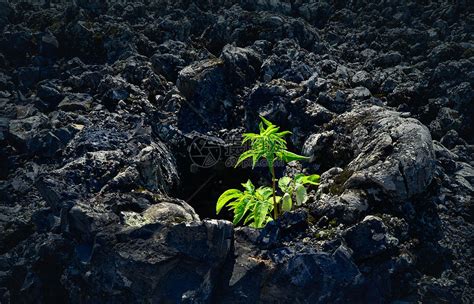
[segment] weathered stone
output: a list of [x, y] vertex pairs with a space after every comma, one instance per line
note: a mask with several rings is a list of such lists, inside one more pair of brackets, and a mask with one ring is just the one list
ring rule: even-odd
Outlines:
[[224, 82], [223, 67], [223, 61], [219, 59], [212, 59], [210, 60], [201, 61], [187, 67], [180, 71], [176, 85], [182, 94], [189, 100], [204, 108], [208, 108], [210, 110], [217, 110], [221, 102], [220, 100], [223, 96], [223, 87]]
[[232, 87], [236, 88], [253, 83], [256, 79], [261, 65], [261, 58], [255, 51], [249, 48], [242, 48], [226, 45], [222, 51], [220, 58], [223, 60], [226, 74], [226, 76]]
[[391, 249], [398, 244], [398, 240], [387, 233], [387, 228], [380, 218], [373, 216], [367, 216], [361, 222], [347, 230], [345, 233], [344, 238], [348, 245], [353, 251], [353, 256], [356, 261], [372, 258], [378, 255], [382, 254]]
[[58, 108], [64, 111], [72, 111], [70, 112], [79, 111], [86, 111], [90, 109], [92, 102], [92, 96], [91, 96], [87, 94], [72, 94], [74, 95], [69, 95], [67, 96], [59, 103]]
[[[434, 153], [430, 135], [426, 127], [414, 119], [401, 117], [395, 112], [383, 110], [378, 106], [358, 108], [337, 118], [332, 128], [341, 126], [350, 136], [351, 140], [348, 144], [344, 132], [332, 139], [333, 145], [349, 145], [353, 150], [353, 156], [349, 160], [345, 169], [353, 172], [345, 182], [343, 188], [348, 189], [367, 186], [381, 189], [385, 195], [389, 195], [392, 199], [403, 200], [423, 192], [428, 186], [433, 178], [434, 164]], [[304, 150], [306, 155], [316, 155], [321, 135], [308, 139]], [[367, 128], [370, 124], [370, 136]]]

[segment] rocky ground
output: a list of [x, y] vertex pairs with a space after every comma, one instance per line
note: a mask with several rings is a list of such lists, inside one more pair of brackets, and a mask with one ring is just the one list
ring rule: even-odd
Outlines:
[[[0, 303], [474, 303], [473, 222], [474, 167], [474, 7], [470, 1], [339, 1], [259, 0], [67, 1], [45, 4], [1, 0], [0, 5], [0, 225]], [[312, 161], [279, 168], [278, 175], [300, 171], [322, 174], [322, 181], [306, 206], [287, 214], [260, 230], [231, 225], [228, 213], [217, 219], [213, 205], [221, 192], [250, 178], [258, 184], [270, 181], [266, 170], [232, 169], [226, 152], [244, 130], [254, 130], [260, 114], [293, 133], [289, 140], [292, 151], [310, 156]], [[198, 166], [189, 149], [197, 139], [218, 149], [219, 155], [208, 169]]]

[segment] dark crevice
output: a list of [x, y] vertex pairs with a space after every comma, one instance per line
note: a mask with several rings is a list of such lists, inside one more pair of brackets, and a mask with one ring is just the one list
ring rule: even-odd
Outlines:
[[410, 193], [409, 188], [409, 184], [406, 178], [405, 174], [404, 169], [401, 163], [399, 162], [398, 164], [399, 170], [403, 179], [405, 188], [406, 189], [406, 193], [409, 195]]
[[217, 218], [231, 220], [233, 214], [223, 209], [220, 214], [216, 215], [215, 207], [218, 197], [226, 190], [232, 188], [241, 188], [241, 183], [245, 182], [250, 176], [249, 170], [240, 168], [227, 167], [222, 164], [209, 168], [200, 168], [193, 172], [183, 168], [181, 176], [181, 186], [173, 195], [184, 200], [191, 205], [202, 219], [207, 218]]

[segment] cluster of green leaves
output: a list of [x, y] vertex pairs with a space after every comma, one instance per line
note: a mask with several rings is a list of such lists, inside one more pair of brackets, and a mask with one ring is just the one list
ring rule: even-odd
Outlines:
[[294, 153], [287, 150], [287, 144], [285, 138], [283, 137], [292, 133], [289, 131], [285, 131], [279, 132], [280, 128], [261, 116], [262, 122], [259, 123], [259, 134], [253, 133], [244, 133], [243, 138], [242, 145], [249, 141], [251, 145], [251, 149], [241, 154], [236, 164], [236, 168], [241, 162], [249, 158], [252, 158], [252, 167], [255, 167], [256, 163], [262, 158], [265, 158], [270, 169], [272, 171], [275, 160], [279, 159], [285, 162], [288, 162], [296, 160], [308, 160], [308, 157], [302, 156]]
[[242, 220], [244, 220], [244, 224], [248, 224], [252, 227], [258, 228], [262, 227], [272, 219], [269, 215], [273, 209], [272, 194], [272, 189], [269, 187], [260, 187], [256, 189], [250, 180], [242, 184], [244, 191], [236, 189], [230, 189], [226, 191], [219, 197], [216, 208], [218, 214], [226, 204], [234, 213], [233, 223], [237, 224]]
[[[308, 158], [294, 153], [287, 150], [287, 143], [284, 137], [292, 133], [288, 131], [280, 131], [280, 128], [261, 116], [262, 122], [259, 123], [259, 134], [253, 133], [244, 133], [242, 144], [249, 142], [252, 148], [243, 153], [239, 158], [236, 165], [237, 166], [245, 160], [251, 158], [253, 168], [260, 159], [265, 159], [267, 163], [272, 179], [272, 187], [260, 187], [256, 189], [250, 180], [243, 184], [244, 191], [236, 189], [230, 189], [224, 192], [219, 198], [216, 207], [216, 211], [218, 214], [225, 205], [234, 212], [233, 224], [237, 224], [242, 220], [251, 227], [260, 228], [273, 219], [277, 219], [280, 214], [292, 210], [294, 200], [298, 206], [306, 202], [308, 198], [306, 187], [312, 185], [318, 185], [319, 181], [319, 175], [309, 175], [299, 174], [292, 178], [285, 176], [277, 180], [275, 174], [274, 165], [276, 160], [280, 160], [286, 162], [297, 160], [308, 160]], [[277, 191], [276, 187], [277, 181], [282, 195], [277, 195]], [[271, 215], [273, 210], [273, 218]]]
[[[249, 179], [246, 183], [242, 184], [244, 190], [230, 189], [224, 192], [219, 198], [216, 207], [217, 215], [225, 205], [234, 212], [233, 222], [235, 225], [242, 221], [244, 225], [249, 224], [249, 227], [260, 228], [273, 219], [270, 214], [274, 208], [273, 198], [272, 195], [273, 191], [271, 187], [262, 187], [256, 188]], [[319, 175], [309, 175], [299, 174], [292, 178], [285, 176], [278, 180], [278, 185], [282, 195], [276, 195], [275, 199], [277, 204], [281, 206], [281, 211], [286, 212], [291, 211], [294, 205], [299, 206], [305, 203], [308, 199], [307, 186], [319, 184]]]
[[320, 176], [316, 174], [311, 175], [297, 174], [293, 179], [287, 176], [282, 177], [278, 181], [278, 185], [283, 194], [281, 201], [282, 211], [290, 211], [293, 206], [293, 201], [295, 201], [297, 207], [303, 204], [307, 201], [308, 197], [306, 185], [318, 185]]

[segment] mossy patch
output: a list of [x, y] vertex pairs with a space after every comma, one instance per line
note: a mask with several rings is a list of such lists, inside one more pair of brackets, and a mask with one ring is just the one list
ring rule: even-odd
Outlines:
[[336, 229], [334, 228], [329, 228], [325, 229], [322, 229], [315, 233], [315, 238], [321, 240], [326, 240], [334, 238], [336, 235]]
[[330, 186], [329, 190], [331, 194], [335, 195], [339, 195], [343, 193], [345, 189], [343, 185], [352, 175], [354, 171], [345, 169], [338, 175], [334, 178], [334, 183]]

